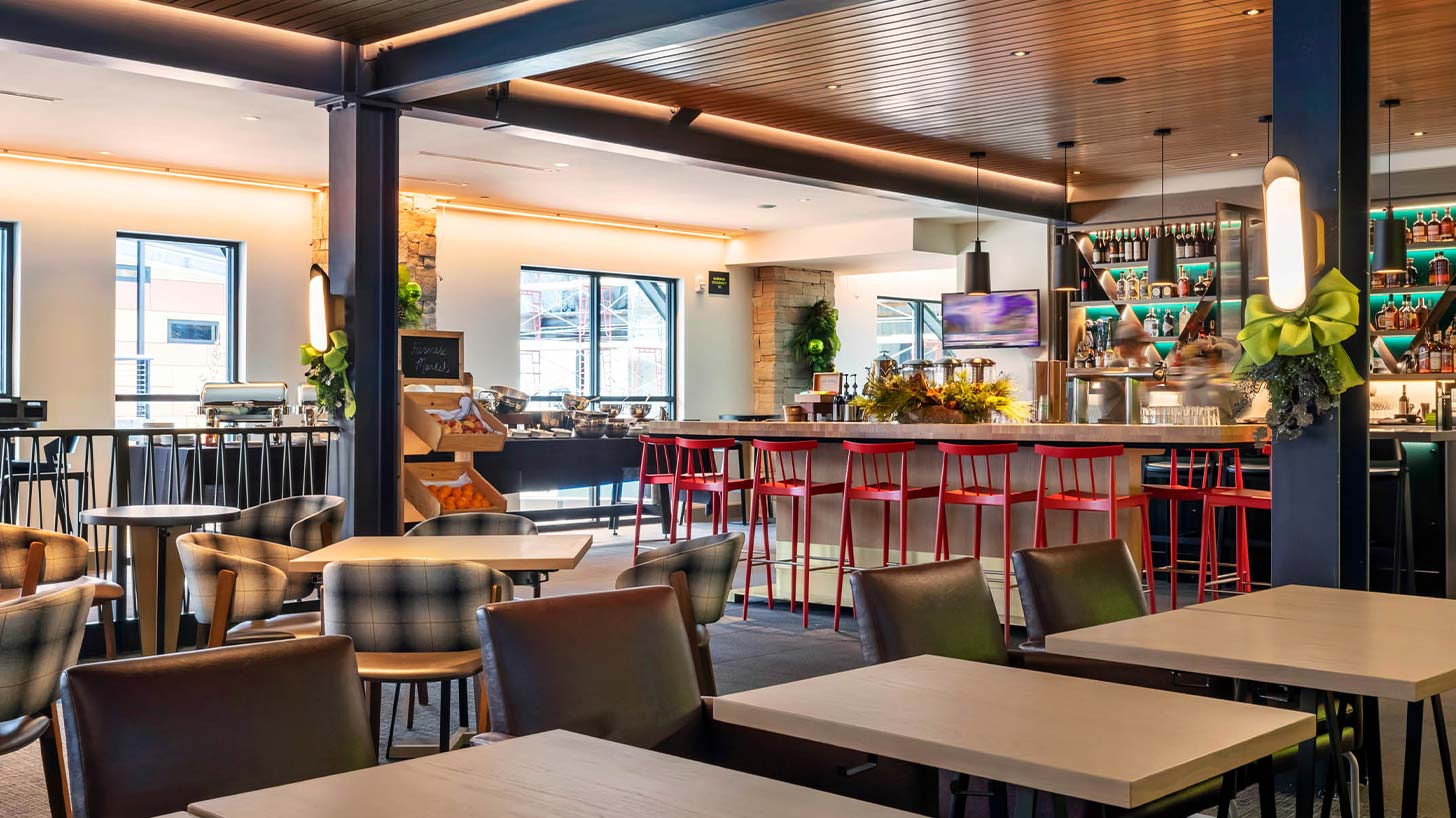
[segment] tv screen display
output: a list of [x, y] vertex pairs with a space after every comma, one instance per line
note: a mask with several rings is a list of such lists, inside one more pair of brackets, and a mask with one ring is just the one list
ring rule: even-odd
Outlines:
[[1021, 290], [976, 294], [949, 293], [942, 296], [943, 345], [948, 348], [1035, 347], [1040, 345], [1039, 290]]

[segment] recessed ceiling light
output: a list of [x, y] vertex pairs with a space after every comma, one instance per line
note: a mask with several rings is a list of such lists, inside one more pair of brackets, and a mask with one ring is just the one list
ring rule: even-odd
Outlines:
[[826, 84], [825, 89], [830, 91], [837, 90], [841, 87], [839, 84]]
[[1081, 175], [1083, 171], [1077, 170], [1073, 170], [1072, 173], [1074, 175]]
[[760, 209], [774, 209], [777, 204], [767, 203], [756, 205]]
[[552, 166], [559, 168], [565, 168], [570, 167], [569, 163], [563, 162], [555, 162]]
[[113, 155], [113, 152], [104, 150], [102, 151], [98, 151], [99, 155], [104, 155], [108, 156]]
[[1125, 77], [1112, 75], [1114, 76], [1105, 76], [1097, 77], [1092, 80], [1092, 84], [1097, 85], [1114, 85], [1122, 83], [1126, 81]]
[[241, 118], [246, 121], [258, 121], [262, 118], [257, 115], [245, 115]]
[[1018, 57], [1023, 57], [1028, 56], [1031, 52], [1027, 50], [1019, 50], [1011, 51], [1011, 56]]
[[1230, 152], [1229, 155], [1231, 157], [1237, 157], [1241, 155], [1240, 152]]
[[1259, 8], [1251, 8], [1243, 11], [1242, 14], [1245, 16], [1257, 16], [1263, 13], [1264, 10]]
[[1412, 133], [1412, 136], [1416, 137], [1420, 137], [1425, 135], [1425, 131], [1416, 131]]

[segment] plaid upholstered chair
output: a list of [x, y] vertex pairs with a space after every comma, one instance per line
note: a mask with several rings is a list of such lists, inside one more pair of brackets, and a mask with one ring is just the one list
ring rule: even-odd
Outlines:
[[0, 523], [0, 601], [12, 600], [20, 596], [20, 589], [23, 583], [30, 544], [38, 541], [46, 547], [43, 572], [40, 578], [41, 590], [63, 583], [85, 584], [93, 588], [93, 604], [97, 609], [105, 641], [106, 658], [115, 658], [116, 652], [114, 621], [115, 604], [125, 595], [121, 585], [87, 574], [92, 549], [86, 541], [77, 537], [52, 531]]
[[695, 649], [701, 653], [703, 661], [698, 665], [708, 674], [702, 681], [705, 690], [714, 691], [716, 686], [713, 679], [707, 625], [721, 620], [744, 542], [742, 533], [729, 533], [691, 539], [651, 550], [641, 551], [634, 565], [621, 573], [616, 580], [615, 587], [619, 589], [669, 584], [669, 577], [677, 571], [685, 574], [691, 599], [693, 616], [696, 624]]
[[62, 671], [77, 663], [89, 608], [93, 605], [95, 588], [88, 584], [70, 584], [0, 603], [0, 755], [11, 753], [39, 741], [52, 818], [66, 818], [65, 785], [60, 752], [60, 726], [55, 708]]
[[[468, 512], [442, 515], [422, 521], [407, 532], [405, 536], [486, 536], [509, 535], [534, 535], [538, 533], [537, 525], [530, 519], [517, 515], [493, 512]], [[543, 571], [507, 571], [508, 575], [514, 584], [531, 586], [534, 598], [540, 596], [542, 583], [548, 579], [550, 573]]]
[[[189, 595], [190, 610], [198, 624], [197, 646], [228, 644], [320, 635], [321, 619], [317, 611], [285, 615], [282, 610], [291, 576], [274, 565], [242, 555], [256, 543], [275, 548], [283, 547], [246, 538], [192, 531], [178, 538], [177, 547]], [[219, 578], [222, 571], [233, 571], [234, 579], [225, 599], [219, 600]], [[215, 627], [228, 631], [220, 640], [208, 641]]]
[[301, 495], [267, 502], [245, 509], [238, 519], [220, 524], [219, 529], [222, 533], [243, 536], [290, 546], [305, 551], [314, 551], [333, 543], [342, 527], [345, 509], [345, 498], [328, 495]]
[[[323, 579], [324, 633], [350, 636], [354, 641], [360, 677], [368, 684], [371, 717], [376, 739], [381, 725], [382, 684], [440, 683], [440, 751], [448, 750], [452, 731], [450, 712], [451, 682], [458, 682], [460, 726], [469, 725], [465, 682], [481, 673], [480, 639], [475, 624], [475, 611], [485, 604], [513, 597], [513, 586], [508, 576], [479, 563], [442, 560], [370, 560], [333, 562], [325, 567]], [[479, 706], [480, 684], [476, 682], [478, 722], [484, 723]], [[392, 743], [394, 722], [392, 718], [386, 756]], [[396, 686], [395, 711], [400, 699]]]

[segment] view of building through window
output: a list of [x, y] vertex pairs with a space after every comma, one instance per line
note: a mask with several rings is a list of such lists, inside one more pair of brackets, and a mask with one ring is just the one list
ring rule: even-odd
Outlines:
[[204, 382], [232, 380], [236, 365], [236, 331], [234, 310], [237, 275], [237, 247], [232, 244], [121, 235], [116, 239], [115, 324], [116, 417], [120, 420], [139, 418], [185, 418], [196, 414], [199, 391]]
[[934, 360], [943, 356], [941, 312], [940, 301], [886, 297], [879, 297], [876, 306], [876, 335], [877, 349], [890, 354], [899, 364], [918, 359]]
[[13, 390], [12, 374], [15, 366], [14, 356], [13, 307], [13, 225], [6, 223], [0, 223], [0, 344], [4, 345], [0, 352], [0, 394], [11, 394]]

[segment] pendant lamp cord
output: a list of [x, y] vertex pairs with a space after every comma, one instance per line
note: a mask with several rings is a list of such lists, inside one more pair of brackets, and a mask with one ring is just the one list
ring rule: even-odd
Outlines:
[[1166, 134], [1160, 134], [1160, 232], [1160, 236], [1166, 233], [1165, 192], [1165, 148]]
[[1392, 131], [1393, 105], [1386, 105], [1387, 115], [1387, 215], [1390, 211], [1392, 206], [1392, 183], [1391, 179], [1392, 169], [1392, 154], [1391, 150], [1392, 140]]
[[979, 232], [980, 202], [980, 196], [981, 188], [980, 183], [981, 157], [977, 155], [976, 160], [976, 240], [978, 246], [980, 241]]
[[1070, 180], [1068, 170], [1068, 156], [1069, 146], [1063, 146], [1064, 158], [1064, 232], [1069, 230], [1070, 219], [1069, 216]]

